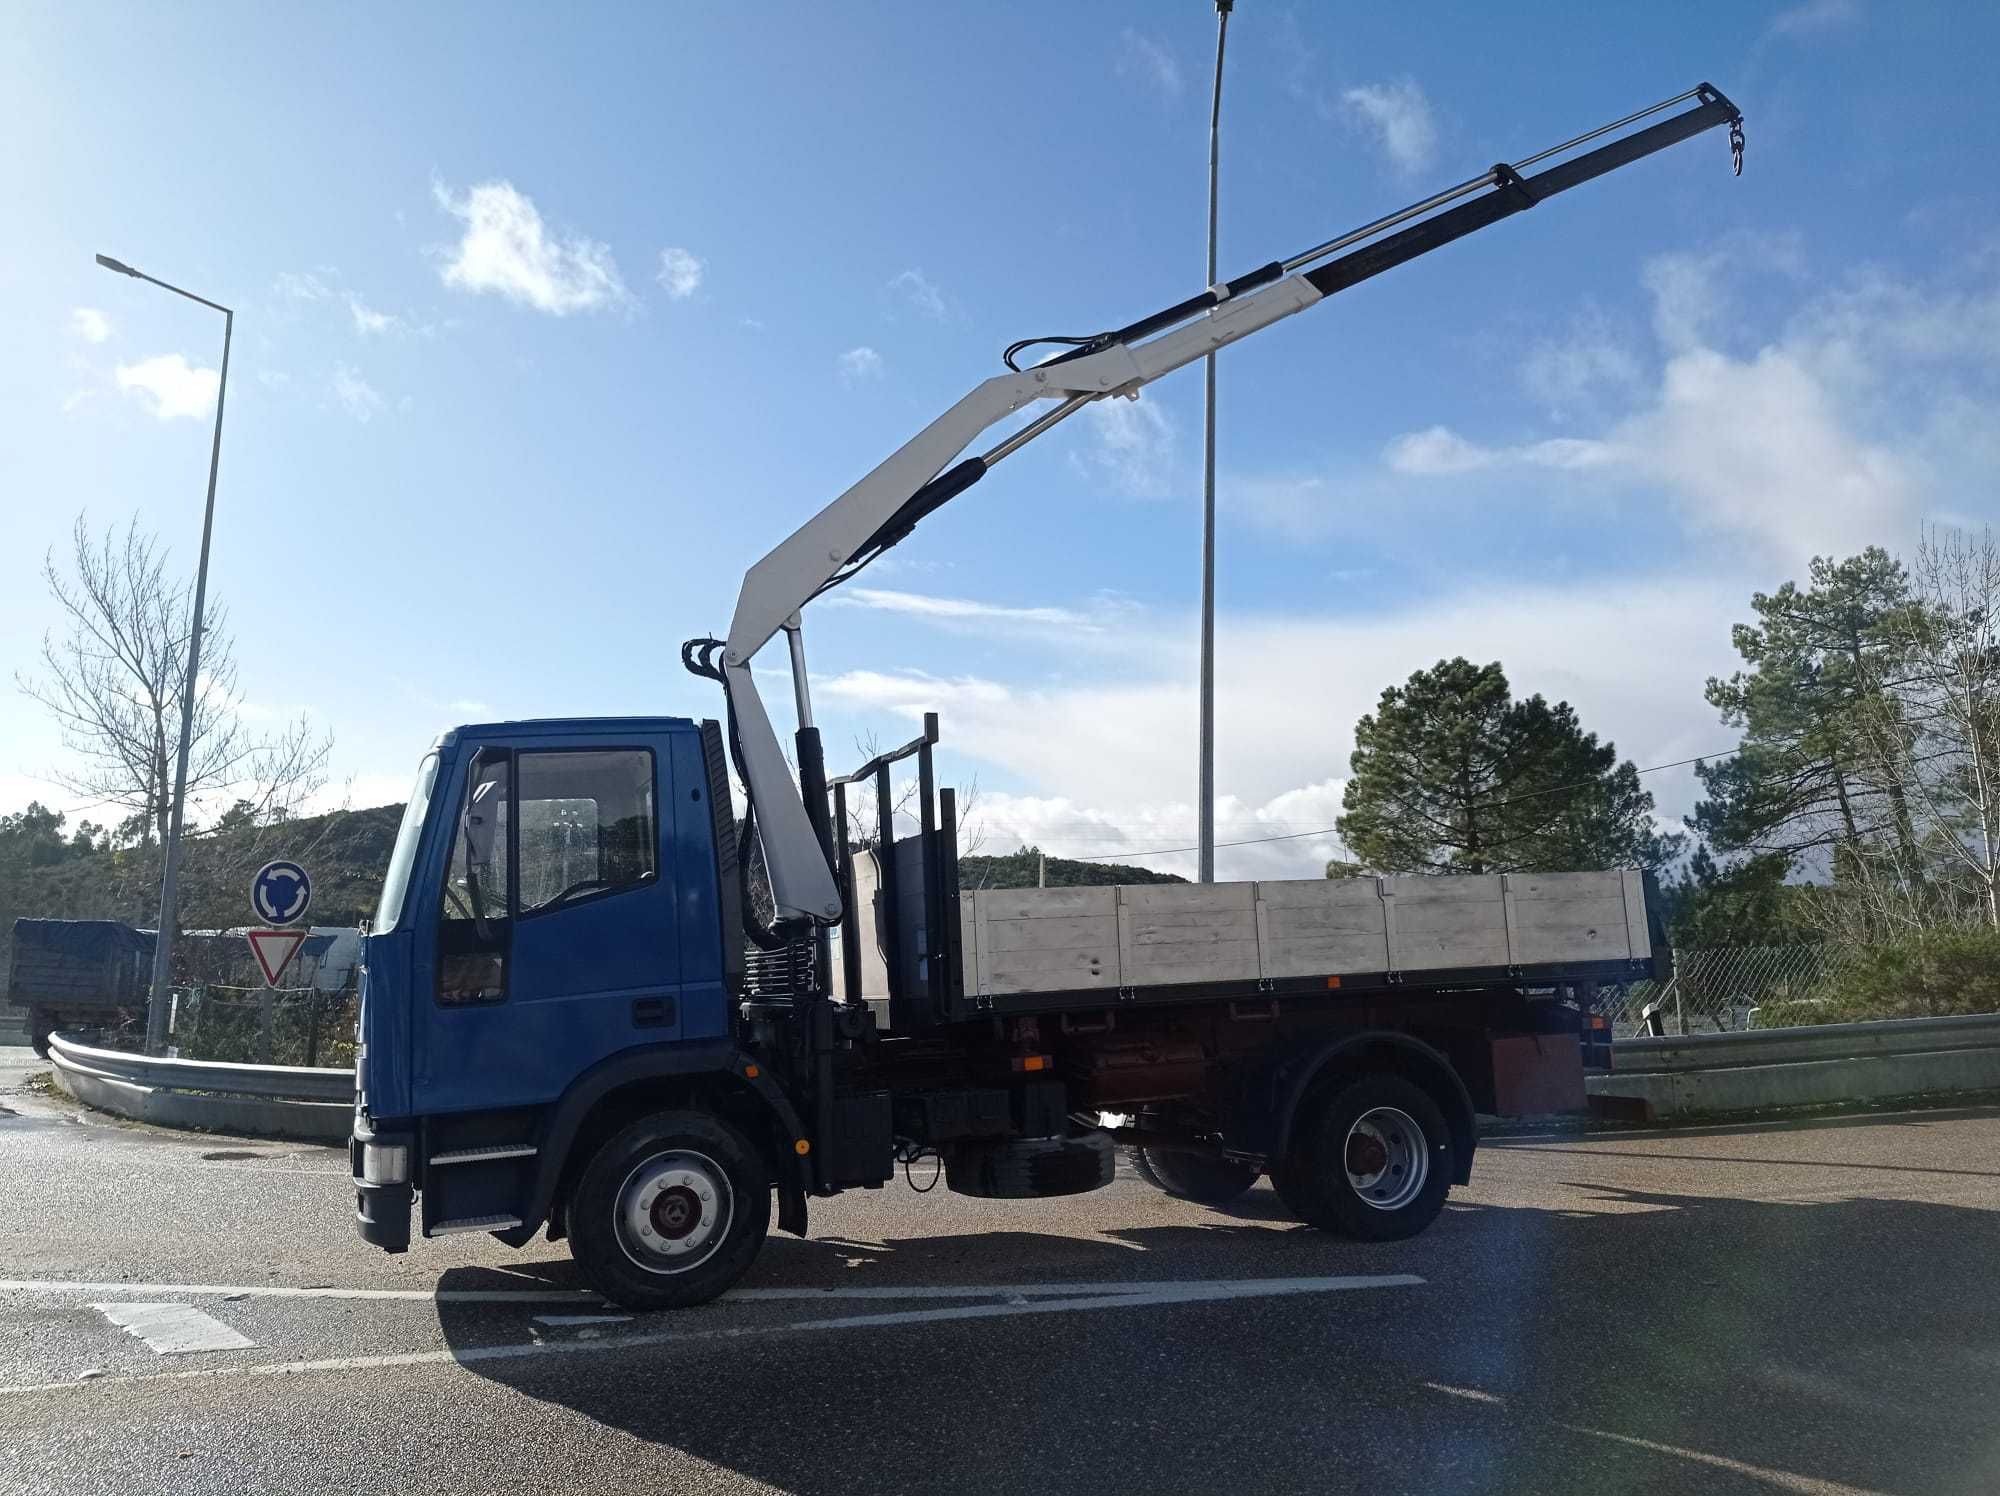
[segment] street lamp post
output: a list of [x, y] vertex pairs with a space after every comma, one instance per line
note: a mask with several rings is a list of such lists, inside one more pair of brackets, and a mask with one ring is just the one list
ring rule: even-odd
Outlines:
[[104, 268], [150, 283], [224, 314], [225, 331], [192, 617], [168, 836], [164, 849], [159, 915], [149, 996], [146, 1048], [149, 1054], [159, 1054], [166, 1048], [172, 948], [177, 922], [177, 882], [184, 818], [186, 786], [204, 623], [205, 598], [227, 376], [233, 327], [233, 310], [144, 273], [106, 255], [98, 254], [95, 261]]
[[[1212, 351], [1204, 360], [1205, 399], [1204, 426], [1203, 512], [1199, 668], [1198, 842], [1198, 882], [1214, 882], [1214, 624], [1216, 360]], [[1217, 282], [1217, 249], [1220, 105], [1227, 26], [1234, 0], [1215, 0], [1218, 23], [1209, 137], [1206, 283], [1212, 287]]]

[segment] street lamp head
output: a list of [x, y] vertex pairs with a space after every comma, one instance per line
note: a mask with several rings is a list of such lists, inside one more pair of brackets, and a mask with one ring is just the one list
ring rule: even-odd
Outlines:
[[131, 267], [116, 259], [100, 253], [95, 256], [96, 263], [109, 270], [133, 277], [139, 277], [141, 273]]

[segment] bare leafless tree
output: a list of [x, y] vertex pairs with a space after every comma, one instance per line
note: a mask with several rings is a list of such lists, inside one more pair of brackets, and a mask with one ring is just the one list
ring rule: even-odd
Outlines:
[[1949, 901], [2000, 930], [2000, 552], [1989, 529], [1976, 534], [1933, 527], [1924, 534], [1911, 568], [1912, 590], [1924, 606], [1907, 642], [1910, 651], [1893, 694], [1898, 720], [1891, 726], [1905, 737], [1910, 749], [1899, 756], [1897, 778], [1920, 829], [1920, 845], [1928, 852], [1926, 876]]
[[[169, 577], [165, 549], [134, 522], [93, 535], [86, 516], [78, 515], [63, 565], [53, 547], [45, 558], [43, 577], [64, 621], [43, 636], [41, 674], [15, 676], [19, 688], [54, 714], [73, 762], [53, 771], [50, 778], [72, 793], [129, 812], [142, 845], [163, 842], [168, 835], [192, 615], [192, 586]], [[268, 735], [256, 731], [245, 721], [226, 611], [211, 600], [205, 614], [201, 677], [195, 694], [186, 789], [190, 801], [232, 795], [254, 821], [283, 820], [323, 785], [332, 745], [331, 732], [317, 732], [306, 715]]]
[[[976, 773], [968, 785], [956, 793], [957, 849], [960, 856], [976, 855], [987, 839], [986, 827], [976, 814], [982, 793]], [[856, 846], [873, 846], [879, 838], [879, 819], [875, 808], [872, 783], [850, 791], [850, 838]], [[919, 780], [913, 772], [904, 778], [892, 779], [890, 796], [892, 816], [900, 834], [914, 833], [920, 827]], [[877, 734], [872, 729], [854, 739], [855, 750], [862, 761], [872, 760], [882, 752]], [[856, 812], [859, 805], [869, 807], [864, 815]]]

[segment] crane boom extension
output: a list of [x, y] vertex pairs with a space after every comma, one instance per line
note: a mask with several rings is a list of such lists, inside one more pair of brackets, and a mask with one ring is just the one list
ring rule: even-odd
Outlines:
[[[1113, 394], [1133, 399], [1144, 385], [1339, 292], [1553, 196], [1716, 126], [1728, 125], [1737, 172], [1741, 170], [1741, 114], [1717, 89], [1707, 83], [1515, 164], [1502, 165], [1286, 260], [1276, 261], [1115, 331], [1084, 339], [1029, 340], [1009, 350], [1009, 372], [984, 381], [755, 564], [745, 576], [727, 641], [694, 640], [683, 650], [690, 669], [721, 681], [727, 699], [732, 747], [761, 835], [779, 928], [837, 921], [843, 910], [824, 835], [824, 791], [797, 634], [801, 608], [904, 538], [923, 517], [976, 483], [992, 466], [1094, 400]], [[794, 683], [800, 710], [800, 792], [793, 792], [788, 764], [752, 676], [751, 659], [780, 629], [792, 630]], [[1013, 413], [1042, 400], [1055, 405], [985, 452], [954, 462], [979, 435]], [[1044, 340], [1076, 344], [1069, 352], [1027, 369], [1014, 369], [1013, 354]], [[1622, 136], [1617, 132], [1683, 105], [1691, 106]], [[1529, 176], [1523, 171], [1559, 157], [1567, 158]], [[1617, 137], [1580, 154], [1569, 154], [1606, 136]]]

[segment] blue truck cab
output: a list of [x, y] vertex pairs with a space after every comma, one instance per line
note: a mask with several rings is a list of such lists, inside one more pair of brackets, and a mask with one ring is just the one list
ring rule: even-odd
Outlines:
[[391, 857], [378, 913], [364, 945], [353, 1157], [359, 1232], [390, 1252], [407, 1247], [418, 1189], [424, 1235], [479, 1229], [524, 1243], [561, 1203], [562, 1161], [579, 1136], [594, 1140], [632, 1112], [631, 1094], [688, 1096], [671, 1083], [698, 1076], [724, 1114], [739, 1117], [774, 1162], [793, 1144], [789, 1105], [734, 1046], [734, 888], [720, 879], [735, 834], [716, 729], [672, 717], [469, 724], [442, 734], [423, 759]]

